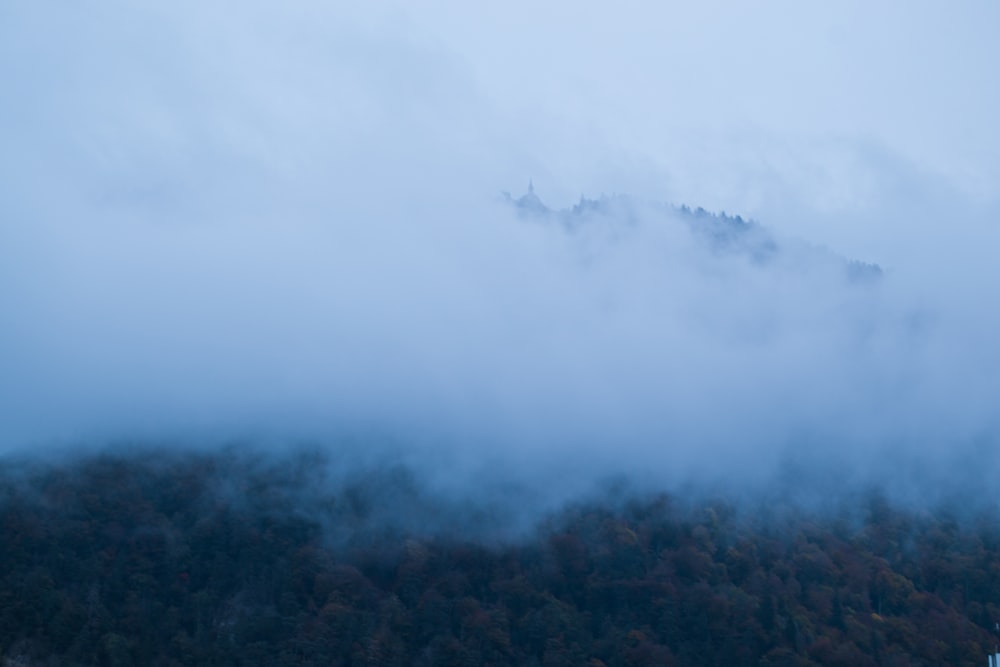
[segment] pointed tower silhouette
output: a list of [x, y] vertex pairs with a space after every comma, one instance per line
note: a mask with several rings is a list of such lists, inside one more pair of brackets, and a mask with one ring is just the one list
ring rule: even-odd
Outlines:
[[528, 190], [526, 194], [519, 198], [516, 203], [519, 209], [525, 212], [538, 213], [544, 213], [548, 211], [547, 207], [543, 203], [534, 191], [533, 180], [529, 178]]

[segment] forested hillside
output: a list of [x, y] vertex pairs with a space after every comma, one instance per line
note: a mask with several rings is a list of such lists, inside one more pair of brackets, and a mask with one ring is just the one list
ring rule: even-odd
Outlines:
[[60, 464], [5, 463], [0, 503], [0, 657], [5, 665], [671, 665], [981, 665], [994, 642], [993, 625], [1000, 613], [1000, 528], [989, 517], [907, 510], [868, 494], [850, 513], [774, 511], [766, 518], [744, 506], [666, 496], [598, 501], [570, 507], [521, 534], [497, 538], [441, 520], [432, 531], [388, 520], [370, 509], [387, 482], [421, 508], [419, 485], [406, 475], [391, 473], [378, 485], [332, 483], [326, 492], [298, 493], [317, 464], [306, 456], [278, 465], [263, 465], [248, 458], [202, 454], [150, 456], [93, 456]]

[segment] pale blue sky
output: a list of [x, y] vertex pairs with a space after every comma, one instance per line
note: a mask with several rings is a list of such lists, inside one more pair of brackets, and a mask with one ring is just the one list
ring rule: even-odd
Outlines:
[[[330, 153], [407, 151], [403, 144], [417, 137], [444, 144], [439, 151], [459, 173], [477, 172], [483, 178], [469, 187], [516, 190], [531, 175], [551, 200], [564, 205], [582, 194], [619, 191], [740, 212], [863, 255], [894, 253], [893, 230], [870, 215], [892, 207], [902, 180], [921, 195], [927, 182], [967, 204], [995, 210], [1000, 199], [1000, 141], [994, 120], [1000, 97], [994, 74], [1000, 7], [990, 2], [700, 2], [422, 2], [341, 3], [312, 0], [287, 3], [163, 2], [87, 2], [71, 5], [17, 0], [0, 8], [0, 66], [9, 102], [1, 112], [8, 146], [40, 133], [29, 144], [38, 161], [46, 160], [44, 142], [77, 129], [53, 158], [62, 162], [75, 147], [83, 170], [149, 146], [151, 168], [177, 168], [203, 150], [220, 160], [257, 156], [288, 173], [308, 160], [330, 161]], [[22, 171], [22, 151], [8, 151], [0, 169]]]

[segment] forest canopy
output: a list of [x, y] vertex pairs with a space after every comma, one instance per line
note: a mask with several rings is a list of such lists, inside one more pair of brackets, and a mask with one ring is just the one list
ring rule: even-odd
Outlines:
[[[1000, 614], [1000, 525], [995, 514], [907, 509], [876, 494], [861, 496], [843, 511], [755, 507], [726, 500], [623, 492], [575, 503], [516, 532], [493, 530], [504, 518], [469, 512], [460, 499], [428, 499], [417, 476], [402, 468], [388, 469], [323, 486], [316, 479], [334, 480], [323, 457], [305, 452], [267, 459], [234, 453], [153, 453], [86, 454], [61, 463], [3, 462], [0, 498], [0, 656], [6, 664], [71, 665], [625, 665], [980, 665], [996, 639], [992, 629]], [[391, 506], [411, 508], [403, 519], [387, 517], [377, 496], [392, 493]]]

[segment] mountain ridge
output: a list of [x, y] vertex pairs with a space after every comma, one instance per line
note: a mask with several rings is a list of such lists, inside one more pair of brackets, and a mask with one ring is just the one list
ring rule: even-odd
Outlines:
[[503, 203], [516, 211], [520, 218], [555, 222], [571, 233], [578, 229], [599, 219], [612, 219], [629, 224], [637, 224], [637, 209], [641, 207], [659, 217], [657, 222], [678, 221], [686, 225], [689, 231], [703, 242], [715, 253], [743, 256], [760, 266], [765, 266], [775, 261], [781, 253], [793, 250], [810, 256], [807, 261], [816, 263], [832, 261], [839, 265], [844, 275], [850, 282], [868, 284], [879, 281], [885, 274], [880, 264], [844, 257], [825, 248], [802, 242], [797, 244], [780, 240], [757, 220], [723, 212], [714, 213], [699, 206], [693, 208], [685, 204], [656, 203], [649, 204], [627, 195], [601, 195], [596, 198], [588, 198], [582, 195], [577, 203], [568, 208], [554, 209], [545, 204], [535, 190], [533, 182], [529, 181], [527, 192], [518, 198], [505, 191], [500, 194]]

